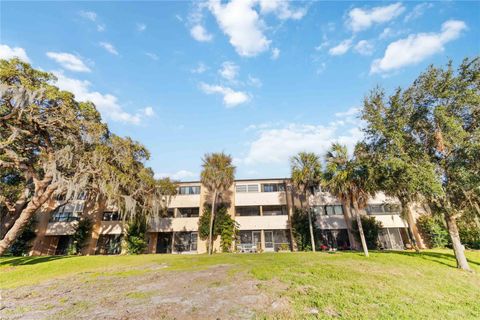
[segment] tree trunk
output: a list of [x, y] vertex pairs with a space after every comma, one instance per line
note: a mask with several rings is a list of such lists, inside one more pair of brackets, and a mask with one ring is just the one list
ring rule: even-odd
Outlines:
[[405, 214], [407, 222], [409, 235], [412, 242], [413, 247], [417, 253], [420, 253], [420, 249], [418, 245], [420, 242], [421, 244], [421, 239], [418, 239], [419, 235], [418, 232], [415, 232], [414, 227], [414, 222], [415, 224], [411, 210], [410, 203], [406, 202], [407, 203], [402, 203], [402, 209], [405, 210]]
[[343, 201], [342, 205], [343, 205], [344, 214], [344, 218], [347, 226], [347, 232], [349, 239], [350, 245], [350, 249], [356, 249], [359, 247], [353, 233], [352, 227], [352, 223], [351, 206], [349, 201]]
[[213, 233], [213, 225], [214, 221], [215, 209], [217, 195], [217, 191], [215, 189], [212, 203], [211, 214], [210, 219], [209, 230], [208, 245], [207, 243], [208, 249], [208, 254], [211, 255], [213, 250], [213, 243], [212, 239]]
[[[11, 246], [40, 207], [51, 197], [53, 193], [57, 188], [57, 186], [52, 184], [47, 187], [40, 188], [43, 192], [37, 191], [30, 202], [29, 200], [27, 205], [21, 212], [18, 218], [14, 223], [12, 227], [7, 231], [4, 237], [0, 242], [0, 256], [6, 253], [7, 249]], [[52, 181], [48, 179], [44, 181]], [[45, 184], [47, 182], [42, 182]]]
[[457, 268], [459, 268], [470, 272], [472, 271], [470, 268], [465, 255], [464, 247], [461, 242], [456, 221], [455, 217], [449, 213], [445, 212], [445, 219], [447, 223], [448, 231], [451, 238], [452, 244], [456, 259], [457, 263]]
[[357, 224], [363, 250], [366, 257], [370, 256], [369, 255], [367, 246], [364, 233], [360, 215], [357, 202], [355, 201], [353, 201], [353, 205], [354, 207]]
[[316, 250], [315, 244], [315, 240], [314, 236], [312, 220], [311, 216], [311, 212], [310, 208], [307, 208], [309, 224], [310, 235], [311, 237], [312, 251], [315, 252]]

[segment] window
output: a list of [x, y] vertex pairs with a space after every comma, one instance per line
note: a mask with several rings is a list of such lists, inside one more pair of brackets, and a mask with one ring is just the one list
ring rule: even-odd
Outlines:
[[324, 206], [314, 206], [313, 209], [314, 214], [319, 215], [326, 215], [330, 216], [337, 215], [343, 215], [343, 209], [342, 205], [326, 205]]
[[179, 187], [178, 193], [181, 195], [193, 195], [200, 194], [200, 186], [181, 186], [183, 187]]
[[197, 243], [198, 233], [196, 232], [176, 232], [174, 238], [174, 243], [175, 251], [180, 252], [198, 251], [197, 250]]
[[121, 253], [121, 245], [122, 235], [118, 235], [112, 234], [114, 235], [100, 235], [98, 241], [96, 250], [96, 254], [110, 255], [119, 254]]
[[369, 204], [366, 209], [367, 213], [371, 215], [378, 214], [383, 214], [383, 205], [381, 204]]
[[199, 217], [199, 209], [198, 207], [196, 208], [178, 208], [179, 216], [180, 217]]
[[103, 213], [102, 220], [105, 221], [120, 221], [121, 219], [121, 217], [118, 211], [106, 211]]
[[386, 213], [395, 214], [395, 213], [398, 214], [401, 212], [401, 206], [398, 204], [392, 204], [388, 203], [383, 206], [385, 214]]
[[244, 207], [235, 207], [235, 212], [236, 216], [260, 216], [260, 207], [258, 206], [246, 206]]
[[273, 183], [271, 184], [262, 184], [262, 192], [274, 192], [285, 191], [285, 187], [283, 183]]
[[175, 213], [175, 212], [174, 208], [168, 208], [166, 211], [166, 215], [165, 217], [169, 218], [173, 218]]
[[254, 192], [258, 192], [259, 190], [258, 184], [251, 184], [247, 185], [236, 185], [236, 191], [237, 193]]
[[53, 222], [69, 222], [78, 220], [80, 211], [76, 211], [76, 205], [71, 203], [67, 203], [65, 204], [60, 206], [55, 209], [53, 213], [50, 221]]
[[264, 216], [272, 216], [283, 215], [287, 215], [287, 210], [286, 206], [263, 206], [262, 210]]
[[86, 200], [87, 196], [87, 192], [85, 191], [83, 191], [79, 193], [76, 198], [78, 200]]

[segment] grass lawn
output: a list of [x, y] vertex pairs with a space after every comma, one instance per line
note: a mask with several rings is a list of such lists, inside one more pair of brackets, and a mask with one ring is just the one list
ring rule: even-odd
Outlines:
[[[105, 290], [121, 290], [123, 285], [130, 286], [122, 295], [123, 303], [136, 312], [135, 305], [156, 306], [146, 318], [163, 311], [166, 319], [176, 316], [175, 310], [160, 309], [169, 304], [180, 304], [188, 300], [175, 286], [176, 281], [190, 292], [205, 292], [202, 296], [214, 293], [219, 295], [216, 299], [221, 300], [222, 295], [233, 295], [226, 305], [222, 304], [219, 308], [230, 308], [223, 318], [324, 318], [339, 317], [347, 319], [369, 318], [422, 319], [480, 319], [480, 251], [468, 251], [467, 256], [474, 273], [463, 272], [455, 268], [455, 260], [450, 250], [431, 250], [417, 254], [413, 252], [372, 252], [368, 259], [354, 252], [326, 253], [288, 253], [189, 255], [96, 256], [80, 257], [40, 257], [0, 258], [0, 286], [5, 304], [0, 312], [0, 318], [20, 318], [34, 311], [37, 318], [80, 318], [87, 315], [108, 318], [119, 317], [113, 312], [122, 308], [106, 296], [96, 297], [95, 292]], [[215, 318], [209, 313], [202, 313], [203, 301], [198, 297], [192, 308], [176, 318]], [[232, 307], [238, 297], [247, 294], [257, 306], [249, 313], [244, 313]], [[106, 305], [112, 304], [113, 313], [101, 314], [92, 313], [97, 307], [91, 300], [104, 299]], [[55, 304], [62, 298], [68, 300], [70, 290], [76, 291], [75, 303], [63, 305], [61, 309]], [[283, 301], [284, 306], [277, 313], [275, 307], [275, 301]], [[254, 300], [257, 295], [265, 296], [261, 303]], [[176, 299], [167, 300], [170, 289], [172, 296], [179, 295]], [[81, 296], [88, 292], [88, 299], [80, 300]], [[255, 287], [247, 286], [250, 278]], [[156, 286], [155, 281], [161, 282], [162, 287]], [[131, 318], [136, 318], [135, 313], [129, 313]], [[40, 300], [45, 294], [49, 299]]]

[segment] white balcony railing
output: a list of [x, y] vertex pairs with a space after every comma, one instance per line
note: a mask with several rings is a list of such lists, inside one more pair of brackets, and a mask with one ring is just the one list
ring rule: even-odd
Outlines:
[[102, 221], [101, 223], [100, 230], [100, 234], [123, 234], [124, 230], [123, 222], [121, 221]]
[[235, 193], [235, 206], [240, 206], [263, 205], [286, 205], [286, 192], [282, 191], [278, 192], [257, 192], [247, 193], [249, 192], [243, 193], [239, 192]]
[[175, 231], [173, 232], [186, 231], [198, 231], [198, 225], [199, 217], [192, 217], [188, 218], [155, 218], [151, 220], [149, 232], [170, 232]]
[[78, 225], [78, 221], [74, 221], [70, 222], [52, 222], [48, 223], [47, 228], [45, 234], [49, 236], [64, 235], [71, 235], [75, 233], [76, 226]]
[[283, 215], [279, 216], [238, 216], [234, 218], [239, 225], [239, 230], [284, 230], [289, 228], [288, 219], [288, 215]]

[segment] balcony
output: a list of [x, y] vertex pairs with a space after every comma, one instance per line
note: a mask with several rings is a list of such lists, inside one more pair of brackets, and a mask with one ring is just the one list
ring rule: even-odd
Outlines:
[[239, 230], [283, 230], [289, 228], [288, 219], [288, 215], [282, 215], [278, 216], [238, 216], [234, 218], [239, 225]]
[[264, 205], [287, 205], [286, 198], [286, 191], [279, 191], [277, 192], [248, 192], [244, 193], [240, 192], [235, 193], [235, 206], [243, 206]]
[[124, 227], [122, 221], [102, 221], [100, 226], [100, 230], [99, 233], [101, 234], [105, 234], [118, 235], [123, 234], [124, 230]]
[[345, 221], [345, 219], [343, 215], [330, 215], [332, 216], [324, 215], [317, 215], [316, 218], [316, 225], [321, 229], [347, 229], [347, 225]]
[[72, 221], [70, 222], [52, 222], [48, 223], [45, 235], [50, 236], [67, 235], [71, 235], [75, 233], [76, 226], [78, 225], [78, 221]]
[[173, 232], [186, 231], [198, 231], [198, 225], [199, 217], [192, 217], [188, 218], [154, 218], [151, 220], [149, 232], [170, 232], [175, 231]]
[[200, 205], [200, 194], [192, 194], [190, 195], [177, 195], [173, 197], [169, 205], [170, 208], [180, 208], [199, 207]]
[[374, 216], [376, 220], [381, 222], [383, 226], [383, 228], [406, 228], [408, 227], [405, 221], [397, 214], [388, 214], [374, 215], [374, 214], [370, 216]]

